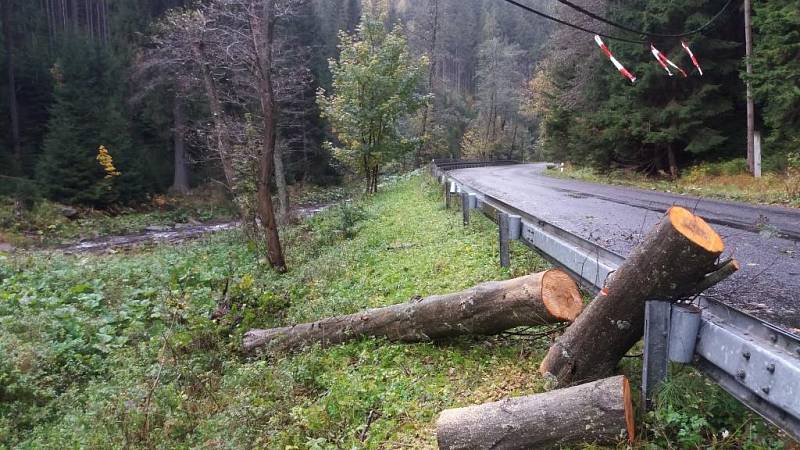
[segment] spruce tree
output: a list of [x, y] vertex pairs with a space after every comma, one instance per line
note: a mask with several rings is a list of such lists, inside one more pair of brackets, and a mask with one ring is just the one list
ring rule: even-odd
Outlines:
[[768, 137], [769, 151], [775, 153], [800, 152], [800, 8], [796, 0], [779, 0], [766, 2], [755, 2], [755, 15], [753, 21], [755, 30], [753, 66], [754, 93], [761, 106], [764, 123], [768, 128]]
[[[123, 109], [121, 90], [121, 74], [113, 59], [106, 49], [88, 41], [75, 38], [67, 42], [61, 52], [62, 57], [52, 66], [51, 73], [54, 84], [54, 101], [50, 114], [41, 157], [37, 169], [37, 179], [48, 197], [61, 202], [99, 206], [105, 206], [115, 202], [127, 202], [141, 197], [143, 190], [137, 156], [128, 129], [128, 122]], [[121, 176], [108, 176], [97, 160], [98, 150], [101, 145], [107, 148]]]
[[[704, 69], [704, 76], [699, 75], [681, 48], [680, 38], [654, 39], [654, 45], [689, 74], [686, 79], [679, 72], [670, 77], [658, 64], [650, 51], [650, 43], [632, 44], [608, 41], [616, 57], [639, 78], [632, 84], [621, 76], [609, 63], [598, 70], [598, 76], [587, 84], [587, 94], [597, 108], [576, 119], [570, 129], [574, 137], [571, 141], [589, 149], [573, 149], [572, 156], [579, 156], [582, 161], [603, 167], [624, 166], [652, 172], [658, 171], [676, 177], [682, 163], [700, 159], [711, 159], [739, 146], [743, 141], [743, 117], [735, 112], [736, 105], [742, 101], [741, 85], [737, 83], [741, 57], [737, 37], [738, 23], [729, 11], [720, 18], [713, 29], [704, 34], [683, 38], [690, 42]], [[692, 29], [704, 23], [722, 7], [723, 1], [707, 2], [683, 0], [674, 2], [630, 1], [621, 3], [609, 13], [619, 21], [650, 32], [659, 33]], [[605, 58], [598, 49], [596, 58]]]

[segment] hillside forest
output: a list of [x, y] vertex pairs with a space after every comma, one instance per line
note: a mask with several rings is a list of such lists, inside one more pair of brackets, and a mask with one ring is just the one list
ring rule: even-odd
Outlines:
[[[614, 53], [639, 78], [633, 85], [615, 71], [587, 33], [546, 20], [500, 0], [373, 0], [285, 0], [274, 5], [248, 1], [122, 0], [3, 0], [2, 17], [0, 167], [3, 193], [96, 207], [135, 203], [170, 189], [180, 192], [214, 180], [233, 192], [277, 190], [279, 215], [287, 213], [287, 187], [300, 183], [334, 184], [344, 175], [359, 173], [374, 181], [379, 172], [418, 165], [432, 157], [571, 161], [603, 170], [619, 168], [678, 176], [683, 168], [700, 162], [736, 159], [746, 154], [746, 81], [751, 81], [758, 129], [763, 133], [765, 169], [781, 171], [796, 159], [799, 135], [798, 50], [800, 15], [795, 1], [755, 2], [752, 13], [753, 46], [752, 75], [745, 75], [745, 25], [740, 3], [720, 2], [587, 1], [582, 6], [611, 21], [657, 36], [702, 28], [700, 32], [679, 38], [646, 36], [617, 29], [558, 2], [530, 2], [531, 6], [576, 25], [632, 42], [607, 40]], [[347, 86], [336, 86], [337, 59], [360, 39], [391, 42], [397, 54], [382, 54], [410, 77], [392, 88], [406, 99], [395, 106], [373, 141], [356, 150], [353, 139], [361, 140], [341, 115], [345, 103], [330, 101], [324, 93], [348, 97]], [[691, 73], [687, 77], [667, 76], [649, 52], [651, 43]], [[102, 145], [113, 161], [110, 178], [95, 159]], [[701, 77], [680, 45], [687, 41], [705, 70]], [[258, 170], [256, 159], [274, 160]], [[355, 164], [363, 156], [376, 160]], [[363, 115], [352, 120], [376, 119]]]
[[[554, 386], [537, 371], [550, 343], [567, 327], [554, 322], [490, 336], [463, 336], [406, 346], [370, 338], [324, 348], [312, 344], [295, 354], [246, 353], [247, 330], [284, 327], [467, 289], [483, 282], [531, 275], [551, 267], [548, 261], [517, 242], [504, 242], [508, 267], [498, 267], [498, 228], [489, 220], [450, 207], [471, 197], [444, 195], [422, 171], [434, 159], [541, 161], [542, 177], [576, 177], [705, 196], [704, 182], [726, 192], [741, 184], [745, 201], [800, 207], [800, 0], [96, 0], [0, 0], [0, 448], [277, 448], [282, 449], [433, 448], [435, 418], [444, 408], [546, 391]], [[689, 366], [675, 366], [652, 411], [637, 413], [637, 438], [613, 448], [782, 448], [787, 438]], [[763, 242], [740, 253], [778, 250], [765, 217], [746, 229]], [[643, 352], [626, 346], [619, 370], [639, 385]], [[758, 178], [752, 153], [755, 134], [760, 136], [763, 177]], [[579, 307], [590, 297], [576, 288], [570, 299]], [[795, 241], [780, 257], [793, 261], [798, 253]]]

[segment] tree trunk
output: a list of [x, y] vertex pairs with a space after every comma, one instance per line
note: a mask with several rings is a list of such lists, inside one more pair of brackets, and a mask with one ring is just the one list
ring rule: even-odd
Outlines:
[[174, 173], [172, 190], [185, 195], [189, 190], [189, 181], [185, 147], [185, 136], [186, 132], [185, 117], [182, 101], [182, 95], [176, 94], [174, 101], [173, 110], [174, 128], [173, 132], [174, 160]]
[[724, 243], [718, 234], [704, 221], [687, 210], [677, 206], [669, 209], [667, 213], [612, 275], [600, 293], [581, 315], [551, 347], [540, 367], [540, 373], [554, 375], [561, 386], [597, 379], [612, 372], [622, 357], [643, 335], [645, 301], [661, 299], [675, 300], [682, 297], [696, 294], [698, 289], [705, 289], [706, 276], [718, 270], [716, 261], [724, 249]]
[[[258, 212], [266, 235], [268, 259], [272, 267], [279, 272], [285, 272], [286, 268], [275, 215], [270, 183], [274, 168], [274, 158], [276, 143], [276, 113], [273, 82], [272, 77], [272, 49], [275, 28], [274, 19], [274, 0], [267, 0], [264, 6], [263, 17], [259, 11], [250, 11], [250, 24], [257, 67], [259, 95], [263, 119], [263, 147], [259, 160], [259, 170], [257, 198]], [[253, 10], [257, 9], [261, 5], [253, 4]]]
[[[436, 49], [439, 18], [439, 0], [430, 0], [430, 13], [432, 21], [431, 40], [429, 51], [430, 61], [428, 76], [428, 90], [433, 93], [434, 85], [434, 79], [436, 71]], [[428, 122], [428, 117], [432, 106], [431, 102], [427, 102], [423, 110], [421, 131], [420, 136], [423, 140], [422, 144], [417, 151], [415, 161], [416, 166], [419, 167], [422, 163], [422, 156], [427, 157], [430, 144], [427, 134]]]
[[483, 283], [465, 291], [443, 295], [438, 295], [382, 308], [372, 309], [350, 315], [324, 319], [316, 322], [287, 327], [265, 330], [251, 330], [245, 334], [243, 346], [247, 352], [265, 346], [274, 351], [289, 351], [317, 343], [323, 346], [334, 345], [368, 336], [386, 338], [392, 341], [407, 342], [422, 342], [434, 339], [465, 334], [491, 335], [519, 326], [533, 326], [574, 320], [582, 310], [582, 301], [575, 282], [565, 273], [557, 269], [505, 281]]
[[235, 174], [231, 158], [231, 147], [227, 132], [227, 127], [224, 121], [224, 114], [217, 90], [212, 74], [204, 53], [203, 48], [201, 43], [195, 43], [192, 47], [193, 53], [199, 66], [204, 87], [211, 112], [214, 125], [214, 132], [219, 156], [228, 188], [232, 190], [235, 188]]
[[674, 149], [673, 144], [669, 144], [667, 148], [668, 163], [669, 165], [670, 177], [673, 181], [677, 180], [679, 173], [678, 169], [677, 160]]
[[617, 376], [585, 384], [539, 394], [468, 407], [446, 410], [441, 413], [437, 422], [437, 441], [441, 450], [526, 449], [548, 449], [585, 443], [602, 444], [615, 444], [627, 436], [627, 441], [632, 442], [635, 433], [634, 416], [629, 383], [625, 376]]
[[274, 166], [275, 178], [278, 194], [279, 205], [278, 222], [282, 224], [288, 220], [289, 212], [289, 197], [284, 164], [283, 157], [283, 143], [276, 145], [274, 152]]
[[6, 53], [7, 65], [9, 108], [12, 148], [18, 171], [22, 169], [22, 153], [20, 135], [19, 115], [15, 74], [15, 62], [14, 37], [12, 28], [12, 0], [0, 0], [3, 3], [0, 6], [4, 41]]

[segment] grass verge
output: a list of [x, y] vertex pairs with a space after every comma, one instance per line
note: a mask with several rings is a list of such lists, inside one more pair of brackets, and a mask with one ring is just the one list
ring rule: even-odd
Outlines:
[[600, 172], [591, 168], [567, 166], [564, 171], [550, 170], [545, 173], [552, 176], [600, 183], [634, 187], [659, 191], [759, 204], [767, 204], [800, 208], [800, 169], [789, 170], [785, 173], [767, 173], [761, 178], [755, 178], [743, 171], [741, 159], [724, 163], [706, 163], [687, 169], [681, 177], [674, 181], [661, 177], [651, 177], [637, 172], [618, 170], [607, 172]]
[[[480, 216], [463, 229], [459, 212], [442, 210], [438, 189], [419, 175], [405, 178], [373, 198], [336, 207], [284, 232], [291, 272], [280, 277], [269, 270], [239, 232], [229, 232], [178, 246], [162, 246], [136, 254], [75, 256], [40, 251], [0, 257], [0, 367], [0, 448], [272, 448], [277, 449], [434, 448], [433, 422], [442, 409], [543, 391], [545, 386], [536, 369], [550, 342], [516, 336], [466, 337], [433, 344], [401, 345], [368, 339], [324, 350], [313, 348], [292, 356], [249, 358], [238, 353], [242, 333], [252, 327], [271, 327], [405, 301], [414, 296], [460, 290], [485, 280], [507, 278], [547, 268], [544, 261], [519, 244], [512, 245], [512, 270], [498, 268], [495, 225]], [[722, 448], [761, 448], [774, 445], [773, 433], [712, 385], [682, 381], [679, 373], [660, 410], [643, 419], [647, 437], [636, 444], [642, 448], [718, 445]], [[208, 319], [228, 285], [233, 311], [220, 321]], [[622, 369], [636, 379], [638, 361], [630, 358]]]

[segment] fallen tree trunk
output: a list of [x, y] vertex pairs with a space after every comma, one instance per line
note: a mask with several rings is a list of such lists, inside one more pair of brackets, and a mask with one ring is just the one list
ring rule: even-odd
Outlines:
[[631, 253], [619, 269], [613, 273], [600, 293], [577, 320], [554, 343], [540, 366], [540, 373], [553, 375], [561, 386], [588, 381], [610, 374], [624, 355], [643, 335], [645, 301], [659, 299], [674, 300], [695, 295], [731, 274], [739, 265], [733, 261], [719, 266], [716, 261], [725, 248], [721, 237], [704, 221], [682, 207], [672, 207], [660, 222]]
[[492, 335], [518, 326], [533, 326], [574, 320], [582, 310], [583, 304], [575, 282], [565, 272], [555, 269], [510, 280], [484, 283], [462, 292], [434, 296], [382, 308], [372, 309], [350, 315], [324, 319], [316, 322], [287, 327], [265, 330], [251, 330], [244, 335], [243, 347], [246, 352], [266, 345], [272, 350], [286, 351], [317, 343], [324, 346], [333, 345], [365, 336], [381, 337], [400, 342], [417, 342], [464, 334]]
[[628, 380], [622, 375], [577, 386], [524, 397], [507, 399], [481, 405], [447, 410], [442, 412], [437, 422], [437, 437], [439, 448], [443, 450], [527, 449], [555, 448], [582, 443], [614, 444], [626, 437], [631, 442], [635, 433], [633, 408]]

